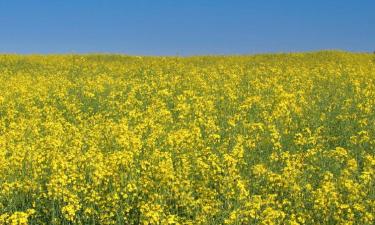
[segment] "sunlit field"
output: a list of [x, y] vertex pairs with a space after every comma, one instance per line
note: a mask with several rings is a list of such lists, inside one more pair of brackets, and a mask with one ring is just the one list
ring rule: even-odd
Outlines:
[[137, 57], [113, 55], [18, 56], [0, 55], [0, 224], [213, 224], [375, 224], [375, 55], [338, 52], [318, 52], [316, 53], [272, 54], [248, 56], [168, 57]]

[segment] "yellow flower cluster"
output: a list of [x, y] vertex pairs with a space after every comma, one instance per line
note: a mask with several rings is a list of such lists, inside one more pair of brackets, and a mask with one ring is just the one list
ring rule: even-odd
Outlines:
[[375, 224], [375, 65], [371, 55], [340, 52], [319, 52], [317, 53], [275, 54], [247, 56], [167, 57], [136, 57], [112, 55], [21, 56], [0, 55], [0, 224], [272, 224]]

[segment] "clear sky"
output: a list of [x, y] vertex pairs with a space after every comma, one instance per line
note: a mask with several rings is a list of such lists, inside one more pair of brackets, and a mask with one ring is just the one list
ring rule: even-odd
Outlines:
[[93, 52], [120, 53], [135, 55], [178, 55], [215, 54], [248, 54], [270, 52], [308, 51], [326, 49], [337, 49], [353, 51], [375, 51], [375, 0], [181, 0], [46, 0], [0, 0], [0, 53], [89, 53]]

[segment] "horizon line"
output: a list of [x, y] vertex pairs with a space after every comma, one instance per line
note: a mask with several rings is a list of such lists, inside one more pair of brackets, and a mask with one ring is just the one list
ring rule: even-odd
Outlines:
[[248, 53], [219, 53], [197, 54], [142, 54], [130, 54], [123, 52], [107, 52], [103, 51], [81, 52], [62, 52], [40, 53], [36, 52], [28, 53], [6, 52], [0, 52], [0, 56], [12, 55], [17, 56], [75, 56], [73, 55], [82, 56], [88, 56], [92, 55], [105, 56], [113, 55], [114, 56], [140, 57], [193, 57], [216, 56], [245, 56], [266, 55], [270, 55], [291, 54], [308, 53], [331, 52], [337, 52], [357, 54], [375, 54], [375, 51], [358, 51], [338, 49], [322, 49], [318, 50], [296, 51], [271, 51]]

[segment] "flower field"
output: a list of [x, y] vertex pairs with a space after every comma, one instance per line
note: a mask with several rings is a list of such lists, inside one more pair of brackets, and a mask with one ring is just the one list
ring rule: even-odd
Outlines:
[[372, 54], [323, 51], [314, 53], [270, 54], [246, 56], [152, 57], [137, 57], [114, 55], [94, 55], [36, 56], [0, 55], [0, 224], [250, 224], [375, 224], [375, 62]]

